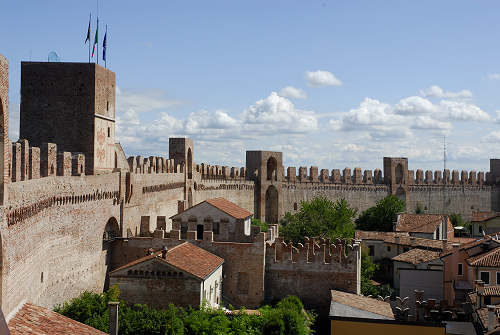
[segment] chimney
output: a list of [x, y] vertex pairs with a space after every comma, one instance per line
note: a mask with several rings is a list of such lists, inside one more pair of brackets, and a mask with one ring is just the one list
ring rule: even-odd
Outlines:
[[417, 321], [423, 321], [424, 319], [424, 291], [422, 290], [414, 290], [415, 298], [415, 309], [416, 317]]
[[409, 239], [410, 241], [410, 245], [413, 246], [415, 245], [415, 237], [411, 236]]
[[496, 327], [497, 320], [496, 319], [496, 309], [494, 305], [489, 305], [487, 306], [488, 310], [488, 331], [491, 331], [495, 329]]
[[394, 238], [395, 244], [398, 245], [399, 245], [400, 241], [400, 238], [397, 234]]
[[477, 297], [476, 298], [476, 309], [478, 309], [482, 307], [483, 296], [484, 290], [484, 282], [481, 280], [475, 280], [475, 289]]
[[458, 243], [453, 243], [452, 246], [454, 249], [458, 249], [460, 246], [460, 244]]
[[164, 246], [162, 249], [161, 254], [163, 259], [166, 259], [167, 254], [168, 250], [167, 246]]
[[442, 250], [443, 252], [447, 250], [447, 241], [448, 240], [444, 239], [442, 241]]
[[110, 321], [109, 328], [109, 334], [112, 335], [118, 335], [118, 312], [119, 302], [114, 302], [110, 301], [109, 303], [108, 301], [109, 311], [109, 323]]

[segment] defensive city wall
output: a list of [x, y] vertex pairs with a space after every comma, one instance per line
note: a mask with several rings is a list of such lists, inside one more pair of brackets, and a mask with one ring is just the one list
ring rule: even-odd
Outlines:
[[[195, 148], [192, 140], [185, 138], [170, 138], [167, 157], [145, 156], [127, 157], [119, 143], [115, 143], [115, 73], [94, 64], [22, 62], [21, 67], [21, 94], [20, 139], [12, 143], [8, 137], [8, 62], [0, 54], [0, 277], [1, 307], [5, 315], [11, 314], [25, 301], [48, 307], [64, 302], [86, 290], [103, 291], [108, 271], [145, 254], [148, 248], [159, 248], [180, 243], [179, 229], [170, 220], [171, 216], [209, 198], [224, 197], [254, 213], [255, 217], [275, 224], [287, 212], [297, 212], [301, 202], [322, 195], [334, 200], [344, 198], [361, 212], [390, 193], [406, 200], [408, 209], [413, 212], [418, 203], [428, 212], [461, 213], [467, 220], [475, 210], [499, 211], [500, 160], [491, 160], [489, 173], [409, 170], [407, 158], [384, 158], [383, 170], [363, 171], [359, 169], [327, 170], [315, 167], [283, 168], [282, 152], [246, 151], [246, 167], [228, 167], [195, 162]], [[256, 306], [264, 299], [272, 300], [288, 294], [299, 294], [309, 306], [318, 304], [313, 286], [319, 290], [333, 287], [353, 292], [359, 291], [359, 250], [343, 241], [308, 241], [296, 246], [287, 245], [277, 237], [277, 227], [265, 233], [252, 232], [252, 240], [245, 242], [214, 242], [210, 231], [202, 237], [188, 236], [193, 242], [225, 259], [224, 294], [227, 301], [236, 305]]]

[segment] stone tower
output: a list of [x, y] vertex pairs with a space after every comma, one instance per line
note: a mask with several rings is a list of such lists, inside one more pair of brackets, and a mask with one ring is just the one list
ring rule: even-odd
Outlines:
[[58, 144], [58, 150], [85, 154], [86, 174], [98, 174], [112, 171], [115, 165], [115, 151], [114, 147], [115, 125], [115, 74], [111, 71], [93, 63], [21, 62], [21, 97], [20, 120], [20, 138], [26, 139], [34, 146], [40, 146], [45, 142]]
[[9, 67], [7, 59], [0, 54], [0, 116], [1, 114], [0, 123], [0, 179], [1, 183], [0, 190], [0, 205], [4, 205], [7, 201], [6, 185], [10, 180], [10, 143], [8, 135], [9, 105]]
[[185, 198], [187, 209], [195, 204], [195, 200], [193, 197], [193, 174], [194, 164], [193, 153], [194, 147], [192, 139], [186, 138], [169, 138], [169, 159], [173, 159], [176, 167], [180, 165], [185, 176]]
[[283, 216], [283, 201], [281, 185], [283, 177], [282, 152], [260, 151], [246, 151], [246, 164], [247, 178], [254, 180], [256, 184], [255, 191], [255, 206], [256, 210], [255, 217], [269, 223], [278, 223], [279, 218]]
[[402, 158], [384, 157], [383, 161], [384, 169], [384, 183], [390, 187], [390, 193], [405, 201], [407, 204], [408, 184], [408, 158]]

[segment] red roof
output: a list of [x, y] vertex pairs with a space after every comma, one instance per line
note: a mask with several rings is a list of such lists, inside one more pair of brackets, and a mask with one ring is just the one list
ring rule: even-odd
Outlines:
[[500, 216], [500, 213], [498, 212], [473, 212], [472, 215], [471, 222], [480, 222], [487, 221], [489, 220], [497, 217]]
[[399, 214], [398, 219], [395, 230], [399, 232], [414, 232], [429, 233], [433, 233], [437, 228], [443, 221], [446, 216], [438, 214]]
[[422, 249], [415, 248], [403, 253], [398, 255], [392, 258], [393, 261], [398, 261], [415, 265], [427, 262], [432, 260], [439, 259], [441, 252], [437, 251], [433, 251]]
[[496, 248], [482, 254], [468, 258], [467, 261], [470, 265], [474, 266], [487, 267], [500, 267], [500, 247]]
[[205, 201], [215, 207], [229, 215], [237, 219], [245, 219], [253, 215], [252, 213], [230, 201], [224, 198], [220, 197], [219, 198], [209, 199]]
[[34, 305], [30, 303], [25, 303], [23, 306], [9, 322], [8, 325], [11, 335], [50, 335], [54, 334], [61, 335], [72, 335], [76, 334], [83, 335], [106, 335], [106, 333], [66, 317], [49, 309]]
[[184, 242], [184, 243], [169, 249], [166, 255], [166, 259], [162, 258], [162, 252], [159, 251], [152, 254], [138, 259], [116, 269], [109, 273], [112, 274], [124, 269], [149, 260], [154, 259], [160, 260], [181, 270], [191, 274], [203, 280], [216, 270], [219, 266], [223, 264], [224, 259], [213, 254], [188, 242]]

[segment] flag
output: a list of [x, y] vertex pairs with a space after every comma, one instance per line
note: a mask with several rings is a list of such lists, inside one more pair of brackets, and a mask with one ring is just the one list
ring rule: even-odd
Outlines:
[[85, 45], [86, 44], [88, 40], [90, 43], [91, 27], [91, 17], [89, 20], [88, 29], [85, 41]]
[[98, 26], [99, 28], [98, 22], [98, 18], [97, 20], [97, 24], [95, 36], [93, 49], [92, 54], [92, 58], [94, 55], [96, 44], [98, 47]]
[[106, 61], [106, 56], [107, 40], [107, 28], [106, 30], [103, 42], [103, 60]]

